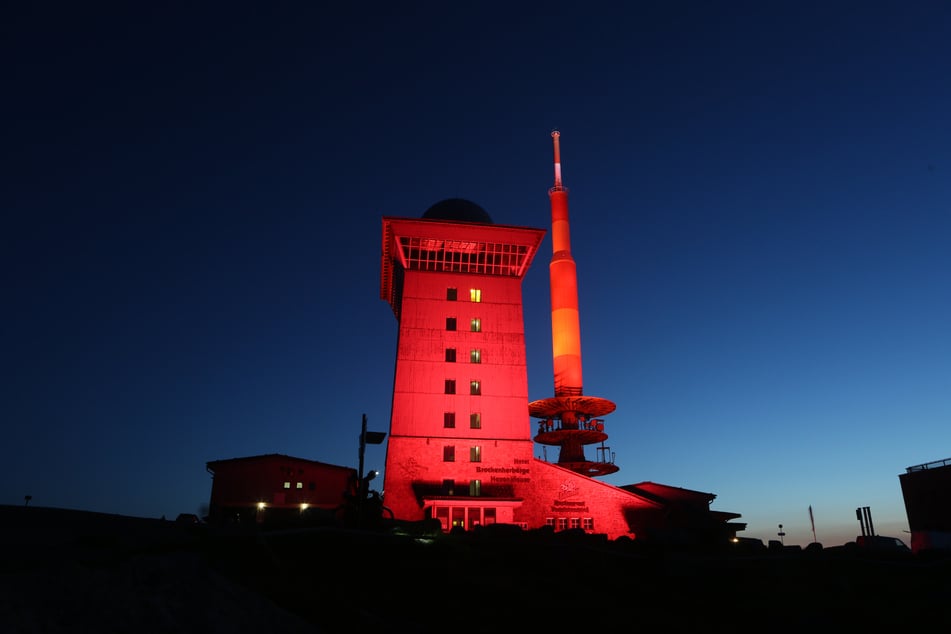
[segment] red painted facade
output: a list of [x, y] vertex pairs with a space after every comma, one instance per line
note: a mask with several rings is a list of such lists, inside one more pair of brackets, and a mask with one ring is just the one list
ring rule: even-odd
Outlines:
[[415, 520], [437, 516], [447, 527], [517, 521], [516, 512], [524, 497], [523, 484], [529, 481], [533, 447], [529, 432], [527, 378], [521, 291], [521, 282], [544, 235], [544, 230], [440, 219], [409, 219], [388, 217], [383, 219], [383, 272], [382, 297], [390, 302], [399, 321], [399, 330], [391, 418], [384, 476], [385, 505], [400, 519]]
[[357, 476], [356, 469], [277, 454], [256, 456], [207, 462], [207, 469], [213, 476], [211, 497], [209, 507], [209, 521], [247, 523], [251, 522], [264, 523], [284, 520], [294, 517], [323, 514], [332, 519], [356, 492]]

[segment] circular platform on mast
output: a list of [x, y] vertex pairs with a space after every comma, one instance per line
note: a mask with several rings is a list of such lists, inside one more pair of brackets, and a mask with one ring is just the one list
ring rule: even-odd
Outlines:
[[616, 404], [609, 400], [598, 397], [580, 395], [578, 396], [561, 396], [551, 397], [534, 401], [529, 404], [529, 412], [532, 417], [541, 418], [550, 418], [559, 417], [564, 413], [573, 413], [577, 416], [584, 416], [590, 418], [604, 416], [616, 410]]

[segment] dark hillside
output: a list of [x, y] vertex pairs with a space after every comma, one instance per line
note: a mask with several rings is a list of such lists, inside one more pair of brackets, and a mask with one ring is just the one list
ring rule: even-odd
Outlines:
[[43, 508], [1, 507], [5, 551], [0, 570], [0, 618], [4, 632], [398, 632], [632, 631], [645, 627], [663, 627], [665, 631], [695, 631], [702, 628], [734, 626], [752, 631], [798, 631], [816, 625], [854, 629], [869, 626], [936, 627], [951, 625], [951, 561], [869, 555], [847, 548], [709, 553], [641, 549], [631, 542], [613, 542], [571, 533], [524, 532], [501, 526], [427, 540], [393, 533], [319, 528], [263, 532], [241, 532], [208, 526]]

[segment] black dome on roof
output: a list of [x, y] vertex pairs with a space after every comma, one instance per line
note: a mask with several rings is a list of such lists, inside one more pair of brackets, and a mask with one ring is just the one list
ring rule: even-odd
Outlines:
[[459, 198], [449, 198], [436, 203], [426, 210], [422, 217], [426, 219], [432, 219], [493, 224], [492, 220], [488, 213], [478, 205], [468, 200]]

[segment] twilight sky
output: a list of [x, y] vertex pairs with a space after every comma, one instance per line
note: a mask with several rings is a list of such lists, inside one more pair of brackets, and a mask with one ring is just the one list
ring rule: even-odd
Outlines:
[[[869, 505], [876, 532], [909, 539], [898, 475], [910, 466], [951, 457], [951, 7], [945, 1], [833, 2], [427, 3], [220, 3], [21, 3], [0, 17], [3, 89], [0, 198], [3, 290], [0, 504], [32, 504], [152, 517], [198, 511], [211, 495], [207, 461], [268, 452], [356, 467], [361, 416], [373, 430], [387, 431], [398, 325], [378, 291], [382, 215], [418, 217], [434, 202], [456, 196], [476, 201], [499, 223], [550, 229], [551, 129], [560, 128], [564, 182], [570, 191], [572, 251], [578, 267], [585, 391], [618, 404], [604, 421], [620, 472], [603, 479], [616, 485], [650, 481], [717, 494], [712, 509], [741, 513], [746, 536], [772, 540], [783, 523], [788, 544], [814, 541], [807, 507], [813, 506], [817, 540], [830, 547], [861, 534], [854, 509]], [[530, 399], [553, 393], [546, 240], [523, 284]], [[386, 445], [369, 447], [366, 468], [382, 469]]]

